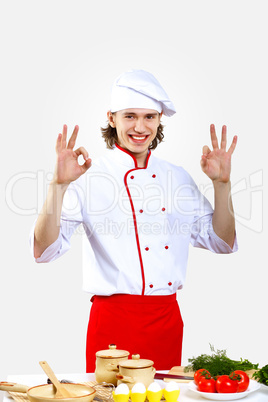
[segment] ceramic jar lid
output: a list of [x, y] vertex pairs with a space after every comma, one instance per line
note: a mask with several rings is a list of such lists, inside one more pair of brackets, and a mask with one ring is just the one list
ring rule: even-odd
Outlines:
[[132, 359], [124, 360], [118, 363], [120, 367], [137, 369], [142, 368], [147, 368], [153, 366], [154, 362], [150, 360], [146, 359], [140, 359], [140, 356], [138, 355], [132, 355]]
[[107, 358], [111, 358], [109, 359], [116, 358], [122, 358], [126, 357], [127, 358], [130, 353], [129, 352], [124, 350], [120, 350], [116, 349], [116, 345], [112, 344], [108, 345], [109, 349], [99, 351], [96, 353], [96, 357]]

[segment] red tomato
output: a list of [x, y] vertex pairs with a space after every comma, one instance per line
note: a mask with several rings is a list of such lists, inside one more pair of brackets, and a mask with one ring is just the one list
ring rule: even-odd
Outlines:
[[215, 393], [216, 391], [216, 381], [212, 378], [206, 378], [206, 376], [202, 376], [201, 374], [199, 381], [198, 382], [198, 389], [200, 392]]
[[231, 372], [231, 376], [235, 375], [239, 375], [240, 377], [241, 378], [237, 380], [238, 384], [238, 392], [242, 392], [246, 391], [249, 385], [250, 380], [249, 377], [246, 372], [245, 372], [241, 370], [235, 370], [232, 374]]
[[226, 375], [222, 375], [218, 377], [216, 381], [216, 391], [219, 393], [234, 393], [238, 392], [238, 380], [234, 379], [231, 379], [230, 376]]
[[201, 369], [197, 370], [194, 374], [194, 381], [197, 386], [198, 384], [198, 382], [201, 376], [205, 375], [209, 375], [207, 376], [211, 377], [210, 373], [205, 369]]

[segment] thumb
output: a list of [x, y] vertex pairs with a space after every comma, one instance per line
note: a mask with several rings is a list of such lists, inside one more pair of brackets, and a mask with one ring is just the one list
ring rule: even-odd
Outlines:
[[207, 155], [211, 152], [210, 148], [206, 145], [204, 146], [203, 147], [202, 152], [203, 150], [203, 155]]
[[81, 166], [83, 173], [84, 173], [90, 168], [92, 164], [92, 160], [89, 158], [88, 158], [84, 161], [86, 162], [82, 165]]
[[202, 170], [204, 170], [207, 164], [207, 160], [206, 156], [202, 155], [200, 162], [200, 163]]

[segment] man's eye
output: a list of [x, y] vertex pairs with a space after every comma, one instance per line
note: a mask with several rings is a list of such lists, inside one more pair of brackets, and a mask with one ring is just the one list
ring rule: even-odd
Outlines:
[[128, 119], [132, 119], [134, 117], [130, 115], [128, 115], [124, 116]]

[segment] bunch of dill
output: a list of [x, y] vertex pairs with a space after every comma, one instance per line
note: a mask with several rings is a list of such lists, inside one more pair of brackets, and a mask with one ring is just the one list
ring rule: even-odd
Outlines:
[[190, 364], [185, 367], [185, 371], [195, 371], [202, 368], [208, 370], [213, 377], [226, 374], [229, 375], [232, 371], [237, 370], [242, 370], [244, 371], [258, 368], [258, 364], [253, 364], [247, 360], [240, 359], [239, 361], [230, 359], [226, 354], [226, 350], [219, 350], [215, 351], [214, 347], [210, 345], [210, 350], [211, 348], [212, 353], [211, 355], [203, 354], [197, 357], [193, 357], [192, 359], [188, 359]]

